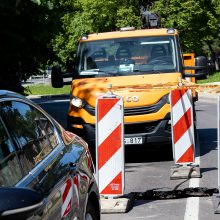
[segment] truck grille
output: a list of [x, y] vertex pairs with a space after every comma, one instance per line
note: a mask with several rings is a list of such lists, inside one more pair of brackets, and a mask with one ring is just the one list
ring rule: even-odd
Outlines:
[[155, 122], [142, 123], [132, 124], [125, 124], [124, 130], [125, 134], [130, 134], [145, 133], [149, 133], [153, 132], [159, 123], [159, 121], [155, 121]]
[[[125, 108], [124, 111], [124, 116], [140, 115], [145, 114], [154, 113], [160, 110], [166, 103], [166, 99], [164, 98], [163, 97], [160, 101], [155, 104], [147, 106], [136, 107], [130, 108]], [[95, 116], [95, 108], [94, 108], [89, 105], [87, 103], [84, 107], [84, 109], [92, 115]]]

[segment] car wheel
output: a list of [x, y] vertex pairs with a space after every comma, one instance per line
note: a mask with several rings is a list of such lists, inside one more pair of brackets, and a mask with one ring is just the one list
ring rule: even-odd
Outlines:
[[87, 206], [85, 216], [85, 220], [97, 220], [100, 218], [98, 218], [96, 210], [94, 206], [89, 199]]

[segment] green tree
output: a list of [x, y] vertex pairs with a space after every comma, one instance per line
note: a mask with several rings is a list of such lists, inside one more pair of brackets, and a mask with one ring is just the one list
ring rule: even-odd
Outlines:
[[56, 25], [59, 20], [59, 14], [57, 8], [52, 8], [50, 4], [45, 0], [44, 4], [38, 4], [29, 0], [9, 0], [0, 2], [0, 37], [1, 35], [0, 54], [1, 65], [0, 72], [0, 89], [7, 89], [20, 92], [24, 92], [24, 89], [20, 86], [20, 81], [26, 79], [31, 75], [36, 74], [39, 68], [49, 60], [51, 60], [55, 57], [51, 48], [50, 41], [59, 26], [60, 25]]
[[196, 52], [194, 53], [199, 54], [203, 53], [201, 45], [206, 44], [217, 37], [219, 32], [219, 4], [217, 4], [218, 0], [213, 1], [201, 0], [159, 0], [155, 2], [153, 10], [157, 12], [161, 15], [162, 19], [162, 25], [165, 27], [171, 27], [175, 28], [179, 30], [180, 36], [183, 46], [184, 52]]
[[51, 0], [8, 0], [0, 2], [0, 36], [1, 41], [0, 50], [1, 65], [0, 74], [0, 88], [24, 92], [19, 82], [38, 72], [39, 68], [43, 68], [54, 61], [64, 64], [69, 58], [73, 58], [79, 38], [85, 33], [91, 33], [111, 31], [117, 30], [121, 27], [130, 26], [141, 27], [140, 6], [144, 6], [151, 5], [150, 9], [160, 14], [162, 18], [162, 25], [165, 27], [173, 27], [178, 29], [183, 46], [184, 52], [194, 52], [198, 55], [205, 51], [210, 56], [217, 58], [220, 52], [219, 34], [220, 24], [219, 20], [220, 16], [220, 0], [157, 0], [153, 1], [133, 0]]
[[54, 49], [64, 64], [68, 58], [71, 58], [76, 51], [76, 46], [79, 39], [83, 34], [88, 33], [104, 32], [109, 31], [113, 31], [125, 26], [132, 26], [139, 27], [141, 26], [141, 22], [139, 14], [139, 1], [135, 0], [108, 0], [104, 1], [95, 0], [70, 0], [64, 3], [67, 10], [61, 19], [62, 25], [63, 30], [53, 39], [53, 45]]

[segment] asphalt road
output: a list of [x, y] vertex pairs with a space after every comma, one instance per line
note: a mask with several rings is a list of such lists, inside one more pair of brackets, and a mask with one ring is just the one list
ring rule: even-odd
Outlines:
[[[136, 192], [143, 192], [150, 189], [170, 190], [175, 189], [183, 189], [189, 187], [199, 187], [217, 188], [217, 109], [216, 104], [217, 100], [211, 98], [203, 97], [196, 103], [197, 121], [197, 128], [199, 139], [199, 143], [197, 146], [197, 156], [196, 161], [200, 163], [200, 170], [203, 178], [196, 178], [188, 180], [170, 180], [170, 169], [173, 164], [171, 146], [165, 146], [161, 145], [158, 149], [151, 146], [146, 146], [142, 148], [136, 146], [128, 147], [126, 149], [125, 155], [126, 159], [125, 170], [125, 193]], [[212, 199], [212, 197], [190, 197], [192, 198], [161, 200], [136, 200], [133, 207], [128, 213], [120, 214], [102, 214], [102, 220], [118, 219], [122, 220], [137, 219], [168, 220], [208, 220], [206, 219], [215, 220], [220, 219], [220, 215], [214, 214]], [[40, 103], [41, 106], [65, 127], [65, 122], [68, 106], [68, 99], [35, 99], [35, 102]]]

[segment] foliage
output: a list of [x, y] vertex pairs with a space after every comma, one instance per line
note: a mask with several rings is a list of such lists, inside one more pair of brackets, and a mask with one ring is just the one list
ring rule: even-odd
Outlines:
[[185, 52], [194, 52], [197, 54], [203, 53], [201, 45], [205, 44], [210, 41], [214, 39], [218, 36], [220, 24], [219, 23], [219, 5], [215, 5], [214, 1], [200, 0], [159, 0], [156, 1], [153, 9], [158, 12], [162, 17], [162, 22], [163, 26], [169, 27], [173, 27], [179, 30], [181, 39], [183, 44], [183, 48]]
[[140, 16], [134, 14], [135, 8], [132, 7], [134, 6], [130, 6], [128, 7], [121, 7], [117, 12], [117, 18], [116, 27], [120, 28], [121, 27], [131, 27], [133, 26], [139, 28], [141, 27], [141, 23]]
[[[91, 33], [112, 31], [117, 30], [121, 27], [130, 26], [141, 27], [140, 6], [144, 4], [146, 5], [152, 1], [134, 0], [32, 0], [9, 0], [0, 2], [0, 34], [1, 38], [0, 55], [1, 62], [0, 79], [0, 88], [23, 92], [28, 91], [21, 87], [20, 81], [29, 78], [30, 75], [37, 74], [40, 68], [45, 69], [48, 65], [52, 65], [55, 61], [64, 65], [69, 59], [73, 59], [79, 38], [85, 33]], [[165, 27], [173, 27], [179, 30], [184, 52], [194, 52], [198, 55], [204, 52], [209, 56], [217, 58], [220, 51], [219, 31], [220, 29], [220, 0], [152, 0], [153, 4], [149, 9], [159, 13], [162, 18], [162, 25]]]
[[139, 2], [136, 0], [119, 0], [121, 1], [113, 0], [100, 1], [88, 0], [81, 0], [73, 1], [75, 0], [70, 0], [64, 4], [68, 8], [66, 12], [61, 19], [62, 23], [63, 30], [56, 37], [53, 41], [53, 45], [54, 49], [63, 62], [64, 64], [69, 58], [73, 58], [73, 56], [76, 51], [77, 42], [82, 35], [86, 33], [95, 33], [100, 32], [113, 31], [125, 26], [141, 26], [140, 22], [139, 9]]
[[145, 6], [150, 5], [149, 9], [159, 13], [162, 18], [162, 23], [164, 27], [173, 27], [179, 30], [181, 41], [183, 46], [184, 52], [193, 52], [199, 55], [205, 52], [209, 56], [213, 53], [211, 49], [218, 52], [218, 47], [215, 46], [219, 44], [218, 36], [220, 25], [219, 21], [220, 15], [220, 7], [219, 0], [170, 0], [140, 1], [142, 0], [108, 0], [104, 1], [84, 0], [68, 0], [64, 5], [68, 9], [61, 19], [62, 23], [63, 31], [59, 33], [53, 41], [53, 48], [64, 63], [70, 56], [72, 59], [75, 52], [78, 40], [83, 33], [91, 33], [113, 31], [126, 26], [134, 26], [137, 28], [141, 28], [140, 9], [141, 4]]
[[216, 72], [214, 73], [210, 75], [209, 74], [207, 79], [198, 80], [197, 83], [200, 84], [209, 83], [220, 82], [220, 72]]
[[57, 28], [55, 21], [57, 21], [56, 9], [51, 10], [48, 4], [37, 4], [29, 0], [9, 0], [0, 2], [0, 34], [1, 38], [0, 55], [1, 64], [0, 75], [0, 88], [14, 90], [12, 91], [24, 92], [24, 91], [19, 82], [26, 79], [32, 74], [36, 74], [39, 68], [46, 64], [47, 60], [51, 60], [55, 58], [52, 50], [50, 46], [50, 41], [56, 32]]

